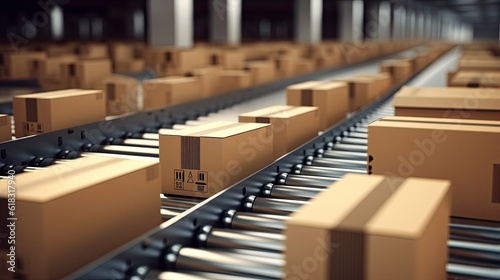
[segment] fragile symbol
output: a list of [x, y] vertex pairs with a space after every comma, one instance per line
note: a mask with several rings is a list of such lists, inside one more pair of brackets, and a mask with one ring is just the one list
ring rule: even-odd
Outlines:
[[194, 183], [192, 172], [189, 172], [187, 183]]

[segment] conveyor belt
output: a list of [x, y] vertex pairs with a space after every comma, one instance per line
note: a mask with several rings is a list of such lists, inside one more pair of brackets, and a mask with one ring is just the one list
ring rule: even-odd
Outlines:
[[[223, 192], [199, 204], [180, 201], [164, 205], [163, 213], [171, 219], [140, 239], [112, 253], [70, 277], [78, 279], [279, 279], [283, 276], [282, 231], [288, 214], [304, 204], [313, 196], [348, 172], [366, 173], [366, 128], [369, 123], [383, 116], [392, 114], [390, 94], [274, 163]], [[447, 270], [451, 279], [500, 279], [500, 232], [498, 224], [473, 225], [474, 221], [460, 221], [450, 224], [451, 238], [449, 242], [450, 256]], [[421, 77], [453, 60], [454, 50], [441, 58], [414, 80], [418, 82]], [[186, 212], [179, 214], [183, 209], [190, 208]]]

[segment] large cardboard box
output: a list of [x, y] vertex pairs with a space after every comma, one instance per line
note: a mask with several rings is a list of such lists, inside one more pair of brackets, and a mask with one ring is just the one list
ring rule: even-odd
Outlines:
[[384, 73], [388, 73], [392, 76], [392, 80], [394, 84], [399, 84], [403, 82], [409, 78], [412, 74], [412, 66], [409, 62], [405, 61], [393, 60], [387, 60], [389, 61], [385, 61], [380, 64], [380, 72]]
[[272, 124], [272, 132], [274, 136], [274, 144], [273, 148], [274, 154], [274, 158], [278, 158], [305, 143], [318, 135], [320, 121], [317, 107], [279, 105], [275, 105], [262, 109], [242, 114], [238, 117], [240, 122], [244, 122], [267, 123]]
[[377, 73], [375, 74], [361, 74], [356, 76], [356, 77], [374, 79], [376, 82], [377, 94], [373, 97], [375, 98], [381, 95], [388, 93], [392, 86], [392, 78], [390, 74], [388, 73]]
[[497, 146], [500, 141], [500, 122], [496, 121], [450, 119], [436, 118], [392, 117], [388, 117], [368, 125], [368, 145], [369, 169], [374, 174], [382, 174], [387, 176], [416, 177], [451, 180], [453, 185], [453, 201], [452, 216], [500, 221], [500, 159], [500, 151]]
[[246, 71], [242, 70], [225, 70], [220, 72], [220, 84], [221, 92], [227, 92], [241, 89], [249, 87], [252, 85], [251, 75]]
[[201, 97], [201, 89], [199, 79], [192, 77], [177, 77], [173, 76], [173, 77], [160, 78], [147, 80], [144, 80], [142, 84], [144, 101], [143, 106], [143, 110], [158, 109], [167, 106], [191, 101]]
[[61, 65], [68, 65], [77, 62], [77, 57], [73, 55], [64, 55], [66, 56], [49, 57], [41, 61], [37, 69], [37, 76], [38, 82], [40, 86], [43, 90], [54, 90], [67, 88], [67, 83], [63, 79], [63, 73], [65, 69]]
[[450, 181], [413, 178], [402, 180], [388, 177], [371, 175], [348, 174], [312, 199], [310, 204], [302, 206], [298, 211], [294, 212], [286, 223], [285, 236], [285, 279], [342, 280], [346, 279], [369, 280], [414, 280], [447, 279], [446, 267], [448, 255], [447, 244], [449, 231], [448, 227], [451, 201]]
[[220, 66], [210, 66], [212, 67], [207, 67], [193, 70], [186, 73], [186, 77], [196, 77], [199, 81], [201, 88], [201, 97], [207, 97], [216, 95], [221, 93], [221, 85], [220, 78], [221, 70]]
[[257, 85], [274, 81], [276, 77], [276, 69], [272, 62], [268, 61], [254, 61], [250, 62], [247, 62], [247, 67], [246, 65], [245, 70], [249, 71], [251, 79], [252, 85]]
[[11, 120], [11, 116], [3, 114], [0, 114], [0, 142], [8, 141], [12, 140], [12, 133]]
[[140, 72], [144, 71], [146, 67], [146, 62], [142, 59], [130, 59], [132, 60], [114, 62], [114, 68], [116, 72], [127, 73]]
[[105, 96], [106, 104], [106, 112], [107, 116], [112, 116], [125, 114], [135, 112], [138, 110], [138, 81], [135, 79], [127, 76], [119, 75], [112, 75], [101, 80], [95, 85], [95, 89], [102, 90]]
[[271, 57], [270, 60], [274, 62], [274, 64], [276, 71], [276, 78], [285, 78], [290, 77], [295, 75], [295, 60], [296, 58], [290, 56], [286, 56], [285, 55], [281, 56]]
[[223, 70], [243, 70], [244, 66], [244, 62], [245, 56], [241, 51], [233, 50], [228, 50], [224, 51], [213, 52], [210, 56], [210, 65], [216, 65], [221, 66]]
[[458, 66], [460, 70], [469, 71], [500, 71], [500, 58], [491, 58], [489, 59], [463, 59], [459, 62], [459, 66]]
[[320, 117], [319, 130], [324, 130], [338, 122], [342, 121], [347, 115], [349, 111], [349, 93], [348, 84], [341, 82], [327, 82], [311, 81], [287, 87], [287, 104], [294, 106], [313, 106], [318, 108], [318, 112]]
[[99, 121], [104, 119], [106, 115], [106, 104], [102, 90], [91, 90], [69, 89], [64, 90], [32, 94], [18, 95], [13, 98], [13, 107], [15, 119], [15, 137], [21, 137], [54, 131], [71, 127]]
[[46, 58], [46, 54], [43, 52], [20, 52], [4, 51], [0, 51], [0, 80], [21, 80], [32, 79], [36, 78], [37, 73], [37, 69], [38, 63]]
[[273, 135], [269, 124], [222, 122], [216, 122], [208, 124], [167, 133], [160, 134], [160, 160], [162, 175], [162, 191], [167, 194], [206, 198], [230, 186], [271, 163], [273, 159]]
[[500, 120], [500, 89], [472, 88], [426, 88], [408, 87], [404, 86], [394, 97], [393, 101], [396, 116], [428, 117], [433, 118], [450, 118], [467, 119]]
[[315, 70], [315, 65], [313, 60], [305, 58], [299, 58], [295, 59], [295, 64], [294, 71], [296, 75], [305, 74], [305, 73], [309, 73]]
[[[5, 239], [1, 241], [1, 262], [5, 264], [6, 254], [15, 251], [16, 273], [3, 272], [4, 277], [11, 274], [23, 279], [60, 279], [132, 240], [161, 224], [159, 195], [160, 189], [159, 164], [154, 162], [136, 161], [106, 157], [84, 157], [67, 162], [50, 166], [36, 172], [28, 172], [15, 175], [16, 200], [15, 207], [15, 216], [17, 220], [8, 222], [15, 224], [15, 244], [8, 245]], [[3, 211], [8, 212], [9, 180], [0, 180], [0, 204]], [[10, 229], [4, 225], [0, 230], [2, 238], [7, 238]]]
[[81, 59], [104, 59], [108, 57], [108, 49], [107, 45], [103, 44], [85, 44], [81, 45], [77, 45], [75, 49], [75, 54]]
[[65, 88], [77, 88], [92, 89], [96, 82], [103, 78], [112, 74], [112, 67], [110, 59], [96, 59], [94, 60], [80, 60], [75, 62], [63, 61], [60, 66], [61, 68], [61, 81]]
[[379, 86], [380, 85], [376, 80], [372, 78], [360, 77], [354, 77], [352, 78], [337, 79], [333, 81], [348, 83], [349, 89], [349, 97], [350, 103], [349, 108], [350, 112], [355, 111], [365, 106], [372, 100], [377, 96], [380, 91]]
[[204, 49], [187, 49], [159, 48], [150, 50], [148, 64], [151, 67], [157, 72], [158, 76], [173, 75], [183, 75], [187, 72], [196, 69], [205, 67], [209, 65], [208, 54]]
[[474, 71], [458, 71], [456, 72], [451, 72], [448, 76], [448, 87], [467, 87], [476, 88], [480, 87], [491, 88], [500, 88], [500, 72]]

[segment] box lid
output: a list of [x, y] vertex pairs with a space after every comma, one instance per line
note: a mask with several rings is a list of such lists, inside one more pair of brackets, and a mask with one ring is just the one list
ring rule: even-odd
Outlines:
[[287, 87], [287, 90], [298, 90], [311, 89], [324, 83], [326, 82], [318, 81], [307, 81], [309, 82], [305, 82], [298, 84], [297, 84]]
[[93, 95], [101, 93], [102, 95], [102, 90], [93, 90], [73, 89], [68, 89], [64, 90], [60, 90], [47, 92], [19, 95], [18, 95], [13, 98], [20, 98], [24, 99], [28, 98], [33, 99], [54, 99], [65, 98], [74, 96], [89, 95]]
[[310, 204], [302, 206], [299, 211], [293, 213], [287, 225], [310, 227], [326, 230], [342, 229], [344, 230], [363, 231], [367, 234], [385, 236], [395, 236], [402, 238], [415, 239], [423, 233], [432, 218], [434, 213], [450, 190], [450, 181], [408, 178], [404, 181], [377, 175], [348, 174], [341, 180], [336, 182], [316, 197], [312, 199]]
[[[27, 172], [15, 175], [16, 199], [19, 201], [29, 201], [37, 203], [44, 203], [70, 194], [87, 188], [100, 183], [158, 164], [154, 162], [142, 161], [105, 157], [93, 156], [89, 156], [76, 159], [63, 163], [52, 165], [36, 172]], [[5, 198], [8, 194], [8, 180], [0, 180], [0, 197]]]
[[254, 123], [242, 123], [226, 121], [220, 121], [211, 123], [197, 126], [180, 130], [171, 130], [173, 131], [160, 130], [160, 137], [165, 136], [185, 136], [209, 138], [224, 138], [229, 137], [250, 131], [270, 126], [270, 124]]
[[404, 86], [395, 96], [393, 101], [394, 107], [417, 108], [447, 108], [454, 109], [477, 110], [500, 110], [500, 89], [480, 88], [426, 88], [408, 87]]
[[277, 105], [272, 106], [246, 113], [240, 115], [240, 117], [246, 117], [255, 118], [259, 117], [274, 118], [288, 118], [297, 116], [308, 112], [317, 111], [317, 107], [303, 106], [278, 105]]

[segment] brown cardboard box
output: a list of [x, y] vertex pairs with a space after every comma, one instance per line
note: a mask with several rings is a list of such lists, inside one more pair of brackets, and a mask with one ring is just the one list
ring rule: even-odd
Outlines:
[[220, 72], [220, 84], [221, 92], [227, 92], [241, 89], [246, 88], [251, 86], [251, 78], [250, 74], [246, 71], [242, 70], [225, 70]]
[[415, 59], [415, 70], [418, 71], [422, 70], [423, 69], [429, 64], [432, 62], [432, 61], [429, 54], [419, 54]]
[[195, 77], [199, 80], [201, 88], [201, 97], [207, 97], [216, 95], [221, 93], [220, 84], [220, 80], [221, 68], [218, 66], [213, 66], [211, 67], [207, 67], [193, 70], [187, 73], [186, 72], [186, 76], [191, 77]]
[[177, 77], [158, 78], [156, 79], [144, 80], [142, 84], [144, 101], [143, 106], [143, 110], [158, 109], [167, 106], [195, 100], [201, 97], [201, 89], [199, 79], [192, 77]]
[[500, 88], [500, 72], [472, 71], [459, 71], [457, 72], [453, 72], [449, 74], [448, 79], [449, 83], [448, 84], [449, 87], [465, 87], [476, 88], [480, 87], [489, 88]]
[[401, 279], [412, 280], [446, 279], [446, 267], [448, 255], [447, 244], [449, 231], [448, 227], [451, 201], [450, 181], [410, 178], [405, 180], [373, 175], [348, 174], [312, 199], [310, 204], [302, 206], [299, 211], [294, 212], [286, 223], [285, 236], [285, 279], [343, 280], [347, 279], [380, 280], [397, 280]]
[[[15, 221], [16, 244], [15, 242], [16, 272], [24, 279], [60, 279], [161, 224], [159, 195], [160, 191], [159, 164], [154, 162], [136, 161], [105, 157], [83, 157], [63, 164], [52, 165], [34, 173], [26, 172], [15, 176], [16, 190]], [[7, 212], [8, 180], [0, 180], [0, 204]], [[7, 242], [2, 241], [1, 254], [3, 260], [11, 248], [6, 246]], [[9, 229], [4, 226], [0, 229], [3, 237]]]
[[245, 58], [243, 53], [239, 51], [233, 51], [229, 50], [227, 51], [223, 51], [212, 53], [210, 56], [210, 65], [217, 65], [221, 66], [223, 70], [242, 70], [244, 67], [244, 58]]
[[61, 63], [61, 81], [65, 88], [78, 88], [91, 89], [99, 80], [112, 74], [112, 67], [110, 59], [96, 59], [94, 60], [80, 60], [76, 62], [69, 62], [65, 61]]
[[295, 75], [295, 59], [294, 57], [286, 56], [279, 56], [275, 57], [271, 57], [269, 58], [274, 64], [276, 71], [276, 78], [285, 78], [290, 77]]
[[367, 78], [374, 79], [377, 83], [377, 92], [375, 97], [388, 93], [392, 86], [392, 78], [390, 74], [388, 73], [377, 73], [375, 74], [361, 74], [356, 76], [356, 77], [363, 78]]
[[37, 72], [36, 66], [40, 63], [38, 63], [46, 58], [45, 53], [41, 52], [22, 52], [0, 51], [0, 80], [21, 80], [32, 79], [36, 78]]
[[274, 81], [276, 78], [276, 71], [275, 66], [272, 62], [268, 61], [253, 61], [251, 62], [247, 62], [247, 66], [246, 66], [245, 70], [249, 71], [251, 77], [252, 85], [257, 85]]
[[67, 87], [67, 85], [63, 79], [63, 70], [62, 65], [66, 65], [77, 62], [77, 57], [73, 55], [64, 55], [66, 56], [49, 57], [41, 61], [39, 67], [37, 67], [38, 71], [37, 77], [40, 87], [44, 90], [52, 90], [63, 89]]
[[106, 115], [106, 103], [101, 90], [91, 90], [70, 89], [64, 90], [32, 94], [18, 95], [13, 98], [13, 107], [15, 119], [15, 137], [21, 137], [54, 131], [71, 127], [99, 121], [104, 119]]
[[77, 45], [75, 50], [75, 54], [81, 59], [103, 59], [108, 58], [108, 49], [107, 45], [103, 44], [85, 44], [81, 45]]
[[162, 193], [195, 197], [209, 197], [230, 186], [272, 162], [273, 146], [273, 138], [270, 125], [266, 124], [223, 122], [216, 122], [160, 135], [160, 161], [162, 173]]
[[158, 74], [159, 76], [172, 75], [183, 75], [187, 72], [196, 69], [205, 67], [209, 65], [208, 57], [208, 53], [202, 49], [182, 49], [182, 50], [170, 48], [159, 48], [150, 50], [149, 57], [148, 66], [152, 67]]
[[408, 62], [404, 61], [392, 60], [387, 60], [389, 61], [385, 61], [380, 64], [380, 72], [384, 73], [388, 73], [391, 74], [393, 83], [395, 84], [399, 84], [403, 82], [407, 79], [412, 75], [412, 65]]
[[460, 70], [469, 71], [500, 71], [500, 58], [494, 59], [496, 58], [491, 58], [489, 59], [466, 59], [468, 60], [463, 59], [459, 62], [459, 66], [458, 66]]
[[373, 174], [382, 174], [387, 176], [414, 177], [420, 177], [451, 180], [453, 185], [453, 201], [452, 216], [500, 221], [500, 175], [500, 151], [497, 146], [500, 141], [500, 122], [495, 121], [446, 119], [440, 118], [387, 117], [368, 126], [368, 145], [369, 165]]
[[337, 79], [333, 81], [348, 83], [349, 89], [349, 96], [350, 104], [349, 108], [350, 112], [355, 111], [367, 105], [370, 101], [374, 99], [380, 91], [378, 84], [376, 80], [372, 78], [360, 77], [352, 77], [354, 78]]
[[472, 88], [426, 88], [408, 87], [404, 86], [395, 96], [393, 101], [396, 116], [407, 116], [418, 117], [441, 118], [475, 119], [490, 120], [500, 120], [500, 89]]
[[140, 72], [144, 71], [146, 67], [145, 62], [144, 60], [140, 59], [133, 59], [131, 60], [114, 62], [115, 71], [118, 72], [125, 73]]
[[314, 72], [314, 61], [310, 59], [302, 58], [298, 58], [295, 60], [295, 64], [294, 71], [296, 75], [298, 75], [312, 72], [313, 70]]
[[239, 115], [239, 121], [242, 122], [268, 123], [272, 124], [272, 130], [274, 137], [274, 158], [278, 158], [305, 143], [318, 135], [320, 121], [317, 107], [277, 105]]
[[321, 82], [311, 81], [287, 87], [287, 104], [294, 106], [313, 106], [318, 108], [320, 119], [319, 130], [324, 130], [344, 119], [349, 111], [349, 92], [347, 84], [342, 82]]
[[12, 135], [11, 120], [11, 116], [3, 114], [0, 114], [0, 142], [8, 141], [12, 140]]
[[111, 116], [120, 115], [135, 112], [138, 110], [138, 98], [137, 94], [138, 88], [138, 81], [135, 79], [127, 76], [119, 75], [113, 75], [97, 82], [94, 88], [103, 91], [107, 105], [106, 108], [106, 115]]

